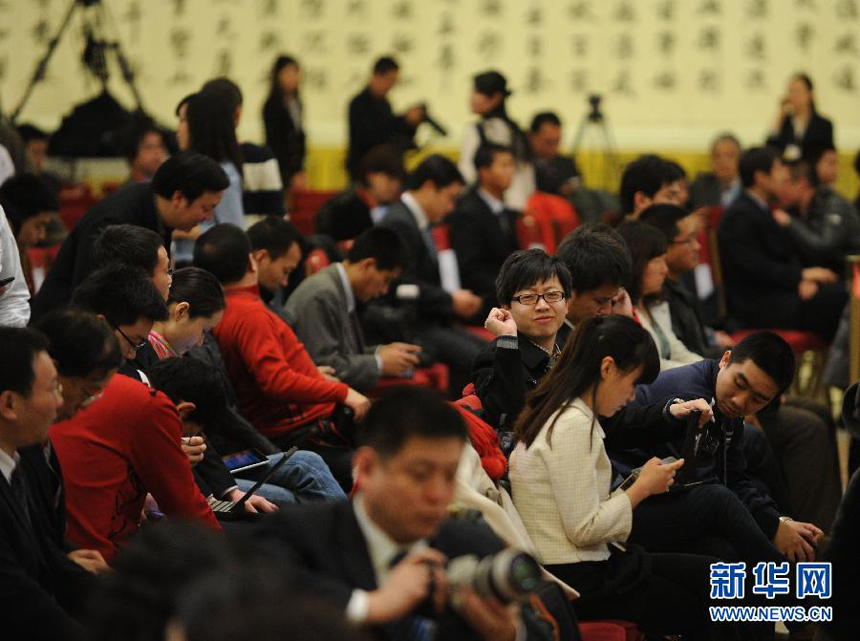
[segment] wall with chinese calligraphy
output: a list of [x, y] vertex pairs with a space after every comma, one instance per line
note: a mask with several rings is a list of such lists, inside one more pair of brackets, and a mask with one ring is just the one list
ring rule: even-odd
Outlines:
[[[239, 130], [244, 139], [261, 140], [262, 130], [259, 113], [267, 88], [268, 67], [279, 52], [295, 54], [303, 64], [306, 125], [312, 147], [338, 149], [345, 143], [345, 110], [350, 97], [362, 88], [374, 57], [393, 52], [402, 64], [401, 81], [390, 96], [397, 109], [425, 99], [434, 117], [449, 127], [449, 139], [423, 140], [439, 148], [454, 149], [464, 126], [473, 119], [467, 107], [472, 74], [493, 67], [505, 72], [514, 91], [509, 104], [510, 114], [525, 127], [536, 110], [554, 109], [565, 119], [568, 145], [588, 109], [587, 96], [601, 93], [610, 132], [620, 150], [702, 151], [717, 130], [732, 129], [747, 143], [761, 142], [772, 125], [791, 72], [804, 69], [814, 79], [819, 110], [835, 122], [837, 145], [847, 153], [860, 146], [860, 6], [857, 0], [411, 0], [103, 0], [104, 11], [78, 8], [21, 117], [53, 129], [73, 105], [99, 92], [100, 85], [79, 62], [85, 45], [84, 26], [87, 22], [119, 41], [136, 75], [144, 107], [165, 123], [175, 125], [173, 110], [178, 100], [214, 75], [227, 74], [245, 91], [245, 113]], [[17, 104], [49, 42], [65, 17], [73, 0], [0, 0], [0, 99], [7, 114]], [[109, 60], [111, 91], [128, 107], [134, 103], [117, 65]], [[602, 132], [590, 127], [583, 146], [600, 149], [604, 143]]]

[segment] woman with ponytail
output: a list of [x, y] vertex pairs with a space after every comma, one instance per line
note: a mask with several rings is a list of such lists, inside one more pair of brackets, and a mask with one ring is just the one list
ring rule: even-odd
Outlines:
[[582, 594], [573, 604], [580, 619], [626, 619], [634, 622], [647, 634], [699, 634], [708, 626], [709, 565], [718, 559], [688, 554], [650, 554], [637, 547], [623, 545], [632, 529], [632, 510], [649, 496], [667, 492], [684, 460], [665, 464], [656, 458], [649, 460], [629, 488], [610, 491], [613, 473], [603, 442], [605, 435], [598, 418], [613, 416], [633, 398], [635, 385], [655, 380], [661, 364], [653, 340], [639, 324], [626, 316], [594, 316], [579, 325], [550, 373], [530, 395], [514, 429], [517, 442], [509, 463], [514, 502], [545, 568]]

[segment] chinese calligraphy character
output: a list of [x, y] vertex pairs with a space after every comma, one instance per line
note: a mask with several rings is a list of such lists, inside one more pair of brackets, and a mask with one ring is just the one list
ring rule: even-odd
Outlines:
[[856, 38], [855, 34], [851, 33], [847, 33], [841, 35], [838, 37], [834, 46], [834, 51], [839, 54], [844, 54], [857, 55], [858, 53]]
[[575, 92], [585, 92], [588, 88], [588, 70], [584, 68], [576, 68], [571, 71], [570, 76], [570, 81], [571, 89]]
[[798, 45], [802, 50], [807, 51], [810, 49], [812, 39], [814, 35], [814, 29], [811, 23], [806, 22], [798, 25], [796, 29], [795, 34]]
[[698, 10], [698, 14], [710, 14], [717, 15], [721, 13], [721, 9], [719, 0], [704, 0]]
[[674, 18], [676, 6], [674, 0], [665, 0], [658, 5], [657, 9], [657, 13], [659, 17], [666, 21], [670, 21]]
[[580, 20], [584, 21], [589, 20], [593, 20], [594, 16], [591, 9], [591, 2], [585, 1], [579, 1], [577, 2], [571, 2], [568, 8], [569, 17], [574, 20]]
[[751, 59], [763, 60], [766, 56], [766, 41], [762, 33], [759, 32], [754, 34], [748, 42], [745, 49], [748, 57]]
[[668, 70], [660, 73], [654, 77], [653, 85], [659, 90], [666, 91], [671, 91], [675, 89], [677, 84], [677, 78], [674, 72]]
[[658, 48], [662, 54], [669, 55], [673, 52], [676, 42], [676, 38], [674, 33], [670, 31], [664, 31], [658, 34]]
[[404, 20], [408, 20], [413, 17], [413, 5], [407, 0], [401, 0], [392, 7], [392, 14], [395, 19]]
[[633, 41], [631, 35], [628, 33], [622, 33], [618, 39], [615, 48], [617, 59], [624, 60], [631, 58], [633, 55]]
[[324, 7], [323, 0], [302, 0], [301, 7], [303, 12], [310, 18], [316, 19], [321, 17]]
[[352, 33], [347, 38], [346, 46], [348, 53], [356, 56], [368, 53], [370, 49], [370, 40], [367, 34], [363, 33]]
[[747, 11], [747, 15], [751, 18], [763, 19], [767, 17], [768, 10], [767, 5], [767, 0], [749, 0]]
[[702, 91], [710, 93], [718, 93], [720, 86], [720, 78], [718, 72], [713, 69], [702, 69], [698, 79], [698, 86]]
[[720, 48], [720, 38], [721, 34], [719, 29], [714, 26], [707, 26], [702, 29], [698, 41], [698, 46], [704, 50], [715, 50]]
[[710, 567], [710, 588], [711, 586], [710, 598], [715, 599], [730, 599], [743, 598], [745, 592], [744, 581], [746, 577], [746, 566], [745, 562], [730, 563], [712, 563]]
[[856, 19], [858, 16], [858, 8], [856, 0], [841, 0], [837, 3], [836, 10], [837, 16], [840, 18]]
[[835, 86], [840, 89], [847, 92], [855, 92], [857, 88], [854, 67], [851, 65], [845, 65], [835, 78]]
[[617, 21], [622, 22], [631, 22], [635, 20], [635, 13], [632, 5], [628, 0], [623, 0], [618, 6], [614, 16]]

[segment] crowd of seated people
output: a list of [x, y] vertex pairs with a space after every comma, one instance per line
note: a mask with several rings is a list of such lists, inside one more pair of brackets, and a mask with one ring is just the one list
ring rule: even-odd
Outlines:
[[[845, 257], [860, 247], [860, 221], [852, 204], [836, 192], [832, 125], [815, 110], [809, 77], [795, 76], [771, 146], [744, 148], [730, 132], [717, 135], [710, 149], [712, 170], [691, 180], [677, 162], [650, 152], [629, 162], [621, 177], [617, 211], [591, 211], [549, 248], [524, 231], [535, 215], [527, 202], [536, 193], [552, 194], [572, 208], [590, 197], [575, 160], [560, 153], [561, 121], [553, 112], [539, 112], [526, 134], [507, 113], [508, 81], [498, 70], [475, 75], [470, 107], [479, 118], [465, 133], [459, 162], [431, 153], [406, 173], [401, 155], [427, 113], [421, 106], [395, 116], [386, 96], [398, 79], [398, 63], [387, 56], [377, 61], [367, 87], [349, 103], [351, 186], [322, 205], [307, 237], [288, 219], [285, 191], [303, 188], [305, 143], [298, 61], [284, 55], [275, 61], [265, 110], [267, 147], [237, 141], [242, 92], [229, 78], [214, 78], [179, 103], [178, 152], [165, 159], [167, 138], [149, 122], [138, 122], [128, 137], [129, 181], [98, 202], [70, 229], [42, 283], [31, 278], [28, 252], [42, 241], [59, 200], [49, 180], [30, 170], [0, 185], [0, 610], [12, 639], [218, 639], [321, 638], [540, 640], [591, 638], [589, 624], [653, 638], [769, 639], [774, 626], [713, 623], [710, 566], [722, 562], [791, 564], [826, 559], [829, 534], [844, 541], [844, 510], [834, 423], [826, 405], [790, 394], [798, 362], [789, 331], [809, 333], [820, 346], [832, 341], [845, 306]], [[511, 599], [458, 577], [459, 557], [496, 555], [512, 547], [536, 560], [525, 598]], [[726, 303], [723, 315], [707, 313], [703, 255]], [[753, 589], [749, 570], [742, 605], [803, 605], [793, 593], [769, 601]], [[790, 633], [809, 639], [809, 626], [786, 620]]]

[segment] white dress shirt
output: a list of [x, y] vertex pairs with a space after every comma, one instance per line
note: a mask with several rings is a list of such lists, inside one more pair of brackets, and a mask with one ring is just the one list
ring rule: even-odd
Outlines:
[[0, 472], [11, 487], [11, 478], [13, 473], [20, 461], [20, 456], [16, 451], [12, 457], [2, 449], [0, 449]]
[[30, 294], [24, 275], [16, 241], [3, 209], [0, 206], [0, 281], [13, 276], [13, 281], [0, 290], [0, 326], [25, 327], [30, 319], [30, 308], [29, 304]]

